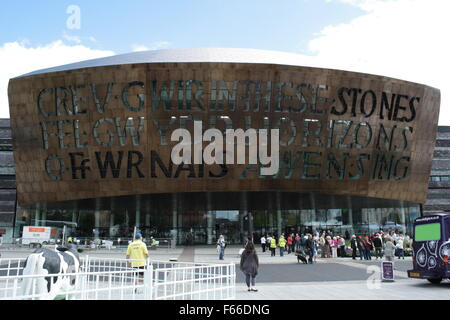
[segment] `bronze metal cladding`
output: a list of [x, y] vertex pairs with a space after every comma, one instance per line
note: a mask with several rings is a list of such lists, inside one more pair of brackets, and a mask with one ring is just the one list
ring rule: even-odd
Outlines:
[[[439, 114], [440, 90], [423, 85], [380, 76], [328, 69], [257, 63], [172, 62], [111, 65], [35, 74], [12, 79], [8, 86], [19, 204], [24, 205], [40, 202], [50, 202], [125, 195], [188, 192], [262, 191], [315, 192], [329, 194], [362, 196], [419, 202], [425, 202]], [[280, 169], [275, 176], [261, 176], [259, 165], [174, 165], [170, 157], [172, 147], [179, 142], [171, 142], [171, 133], [178, 128], [193, 129], [193, 120], [202, 120], [204, 129], [216, 127], [221, 130], [232, 128], [280, 129]]]

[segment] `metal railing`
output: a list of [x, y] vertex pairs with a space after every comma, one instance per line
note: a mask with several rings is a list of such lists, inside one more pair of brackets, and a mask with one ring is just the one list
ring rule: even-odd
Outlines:
[[[235, 298], [235, 264], [218, 264], [154, 261], [148, 261], [143, 269], [136, 269], [131, 267], [131, 260], [107, 258], [98, 258], [86, 256], [80, 260], [80, 271], [75, 273], [53, 274], [23, 275], [23, 270], [25, 266], [25, 259], [0, 259], [0, 300], [23, 299], [39, 300], [46, 299], [91, 300], [187, 300], [222, 299], [227, 300]], [[58, 283], [59, 287], [54, 288]]]
[[189, 266], [174, 268], [168, 268], [154, 269], [154, 279], [152, 291], [152, 299], [157, 300], [226, 300], [235, 298], [235, 264], [229, 264], [227, 265], [215, 265]]

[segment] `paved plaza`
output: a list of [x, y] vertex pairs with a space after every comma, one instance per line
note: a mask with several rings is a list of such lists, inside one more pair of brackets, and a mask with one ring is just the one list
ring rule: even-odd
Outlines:
[[[433, 300], [450, 299], [450, 281], [445, 281], [438, 285], [433, 285], [424, 280], [408, 278], [406, 271], [412, 267], [411, 257], [407, 257], [403, 260], [395, 259], [395, 282], [380, 282], [380, 260], [367, 261], [358, 259], [344, 258], [318, 259], [316, 264], [298, 264], [294, 254], [286, 255], [280, 258], [278, 250], [276, 257], [271, 257], [269, 253], [262, 253], [260, 248], [257, 249], [260, 264], [259, 273], [256, 279], [257, 292], [248, 292], [243, 275], [237, 265], [236, 272], [236, 298], [240, 300], [306, 300], [310, 299], [329, 300], [343, 299], [348, 300], [394, 300], [417, 299]], [[165, 261], [172, 259], [189, 262], [228, 263], [239, 264], [239, 246], [228, 246], [225, 252], [225, 260], [219, 261], [215, 246], [197, 246], [195, 247], [179, 247], [175, 249], [161, 248], [149, 251], [151, 259]], [[125, 248], [116, 248], [111, 250], [85, 250], [80, 256], [125, 258]], [[28, 249], [9, 249], [4, 246], [0, 248], [1, 258], [24, 258], [34, 250]]]

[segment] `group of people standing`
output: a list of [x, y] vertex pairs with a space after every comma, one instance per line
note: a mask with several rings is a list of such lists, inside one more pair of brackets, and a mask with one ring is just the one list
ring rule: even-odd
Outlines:
[[262, 252], [266, 252], [267, 248], [271, 252], [271, 256], [276, 256], [276, 250], [277, 246], [279, 248], [280, 256], [284, 256], [284, 253], [287, 248], [289, 254], [291, 249], [290, 244], [290, 239], [285, 239], [284, 234], [283, 234], [277, 239], [276, 237], [269, 234], [270, 235], [265, 235], [261, 237], [261, 242]]
[[284, 256], [284, 253], [290, 254], [295, 252], [309, 257], [311, 262], [313, 261], [315, 256], [317, 256], [317, 240], [312, 234], [299, 235], [298, 233], [294, 235], [292, 232], [286, 239], [284, 234], [281, 234], [278, 240], [274, 235], [268, 234], [262, 236], [260, 240], [262, 252], [266, 252], [266, 250], [270, 250], [272, 256], [276, 256], [276, 248], [279, 248], [280, 256]]
[[372, 252], [374, 251], [376, 259], [381, 258], [384, 256], [386, 260], [391, 261], [396, 256], [400, 259], [405, 259], [405, 245], [409, 244], [410, 239], [405, 236], [394, 233], [389, 234], [377, 233], [370, 236], [362, 237], [353, 235], [351, 240], [352, 258], [356, 259], [358, 250], [359, 256], [361, 260], [372, 260]]
[[[314, 232], [313, 234], [307, 233], [303, 235], [297, 234], [290, 234], [286, 239], [283, 233], [278, 239], [274, 236], [270, 234], [264, 235], [260, 238], [260, 242], [263, 253], [270, 249], [271, 256], [276, 256], [276, 248], [279, 248], [280, 256], [284, 256], [285, 251], [289, 254], [295, 252], [309, 257], [309, 263], [313, 263], [317, 258], [318, 253], [321, 252], [323, 258], [329, 258], [346, 257], [346, 242], [344, 237], [338, 236], [334, 236], [327, 232], [323, 232], [320, 236], [318, 232]], [[410, 240], [395, 233], [391, 233], [385, 234], [381, 232], [367, 236], [352, 236], [350, 242], [350, 246], [352, 250], [352, 258], [356, 260], [357, 252], [359, 252], [360, 259], [371, 260], [373, 250], [375, 253], [375, 257], [381, 259], [384, 254], [386, 261], [392, 261], [395, 255], [404, 259], [404, 243]], [[248, 239], [241, 254], [240, 265], [240, 270], [245, 274], [248, 291], [258, 291], [255, 286], [255, 279], [258, 273], [259, 261], [253, 241]], [[221, 260], [222, 259], [225, 246], [224, 236], [220, 236], [217, 243]]]
[[290, 234], [286, 239], [283, 233], [278, 239], [274, 236], [270, 234], [263, 235], [260, 239], [261, 247], [263, 252], [270, 250], [272, 256], [276, 256], [276, 248], [279, 248], [279, 252], [280, 256], [284, 256], [285, 252], [288, 254], [295, 252], [303, 255], [310, 256], [311, 260], [315, 260], [320, 252], [321, 258], [330, 258], [347, 257], [347, 246], [351, 249], [353, 259], [359, 256], [361, 260], [371, 260], [373, 255], [378, 259], [383, 257], [386, 253], [386, 244], [387, 246], [387, 253], [390, 254], [390, 248], [389, 239], [393, 246], [392, 250], [394, 255], [404, 259], [404, 248], [406, 244], [410, 242], [410, 238], [394, 232], [385, 233], [381, 232], [367, 236], [352, 236], [348, 244], [343, 236], [334, 236], [331, 231], [324, 231], [320, 234], [317, 232], [302, 234]]

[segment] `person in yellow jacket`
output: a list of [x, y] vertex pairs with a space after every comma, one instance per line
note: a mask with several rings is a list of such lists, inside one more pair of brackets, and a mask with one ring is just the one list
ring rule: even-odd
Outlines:
[[282, 234], [279, 239], [278, 244], [278, 245], [280, 249], [280, 255], [281, 257], [284, 256], [284, 252], [286, 245], [286, 239], [284, 238], [284, 234]]
[[[144, 271], [143, 271], [146, 267], [146, 260], [149, 256], [146, 244], [142, 241], [142, 237], [141, 233], [137, 233], [135, 237], [135, 241], [129, 244], [126, 255], [126, 259], [130, 259], [132, 268], [138, 269], [142, 269], [142, 271], [138, 272], [138, 276], [142, 278], [144, 275]], [[138, 282], [138, 277], [135, 277], [135, 286]]]
[[271, 256], [275, 256], [275, 252], [277, 245], [276, 246], [276, 241], [275, 237], [272, 237], [270, 241], [270, 246]]

